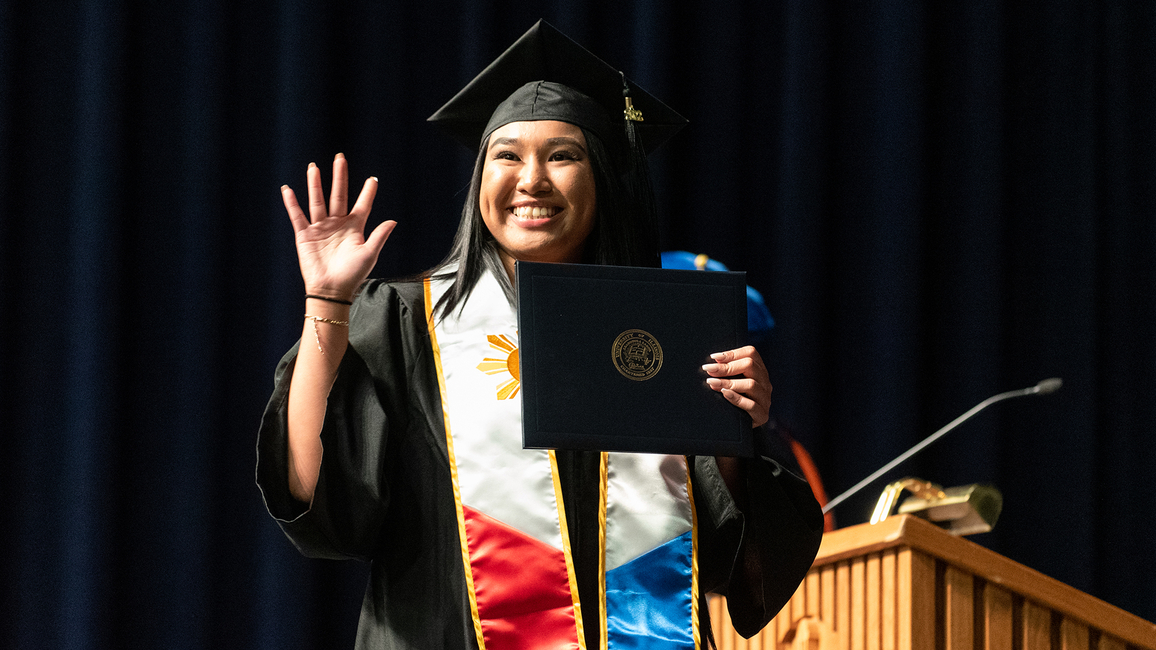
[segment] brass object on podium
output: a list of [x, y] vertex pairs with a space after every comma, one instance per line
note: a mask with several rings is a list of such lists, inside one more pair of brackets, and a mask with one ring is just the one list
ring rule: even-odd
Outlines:
[[1002, 509], [1002, 494], [993, 486], [985, 484], [972, 484], [944, 489], [932, 483], [914, 478], [905, 478], [887, 486], [881, 495], [871, 519], [871, 524], [877, 524], [889, 517], [901, 491], [907, 490], [913, 494], [899, 506], [898, 514], [913, 514], [935, 523], [955, 535], [967, 535], [991, 531]]

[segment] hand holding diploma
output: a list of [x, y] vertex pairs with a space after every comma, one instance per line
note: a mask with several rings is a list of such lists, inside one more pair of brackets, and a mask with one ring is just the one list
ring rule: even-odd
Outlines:
[[709, 387], [721, 393], [729, 402], [751, 414], [753, 428], [768, 422], [772, 388], [766, 367], [757, 350], [752, 346], [746, 346], [741, 348], [712, 354], [713, 363], [702, 365], [703, 370], [710, 376], [706, 381]]

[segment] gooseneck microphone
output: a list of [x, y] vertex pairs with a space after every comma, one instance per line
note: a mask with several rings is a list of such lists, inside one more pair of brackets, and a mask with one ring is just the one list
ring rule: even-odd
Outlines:
[[1033, 387], [1005, 392], [989, 397], [955, 419], [870, 475], [848, 490], [831, 500], [823, 509], [824, 514], [874, 481], [884, 474], [948, 433], [987, 407], [998, 402], [1022, 396], [1051, 394], [1061, 388], [1063, 381], [1059, 378], [1050, 378], [1041, 381]]

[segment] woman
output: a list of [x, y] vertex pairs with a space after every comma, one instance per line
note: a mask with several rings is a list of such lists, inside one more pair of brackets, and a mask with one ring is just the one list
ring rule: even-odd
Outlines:
[[[368, 178], [352, 209], [347, 210], [347, 163], [340, 154], [334, 159], [332, 192], [326, 205], [317, 166], [308, 169], [308, 217], [288, 186], [281, 192], [294, 229], [306, 294], [306, 319], [299, 348], [285, 356], [262, 428], [257, 476], [270, 510], [299, 549], [312, 556], [369, 559], [372, 573], [360, 619], [358, 648], [697, 647], [710, 637], [703, 596], [710, 589], [728, 594], [735, 628], [749, 636], [762, 627], [793, 592], [816, 551], [823, 521], [806, 485], [770, 459], [698, 458], [521, 450], [515, 362], [507, 366], [515, 390], [493, 395], [489, 369], [503, 367], [484, 355], [490, 346], [516, 359], [516, 314], [512, 305], [514, 261], [654, 264], [657, 260], [650, 198], [633, 133], [596, 96], [619, 74], [543, 22], [538, 24], [471, 85], [518, 84], [503, 102], [481, 101], [490, 118], [467, 130], [482, 145], [453, 251], [424, 281], [390, 284], [365, 280], [396, 223], [387, 221], [362, 237], [378, 182]], [[765, 367], [753, 347], [718, 352], [705, 367], [708, 385], [749, 414], [756, 428], [767, 420], [771, 389]], [[579, 61], [569, 70], [561, 63], [538, 78], [524, 79], [526, 56], [541, 61], [543, 48]], [[589, 69], [611, 71], [591, 86]], [[438, 113], [452, 113], [462, 94]]]

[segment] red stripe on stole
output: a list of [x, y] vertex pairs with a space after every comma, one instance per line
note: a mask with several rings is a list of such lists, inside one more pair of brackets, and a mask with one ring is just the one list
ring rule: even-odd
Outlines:
[[469, 507], [463, 507], [476, 599], [487, 650], [556, 649], [572, 650], [578, 647], [573, 604], [563, 551], [544, 543]]

